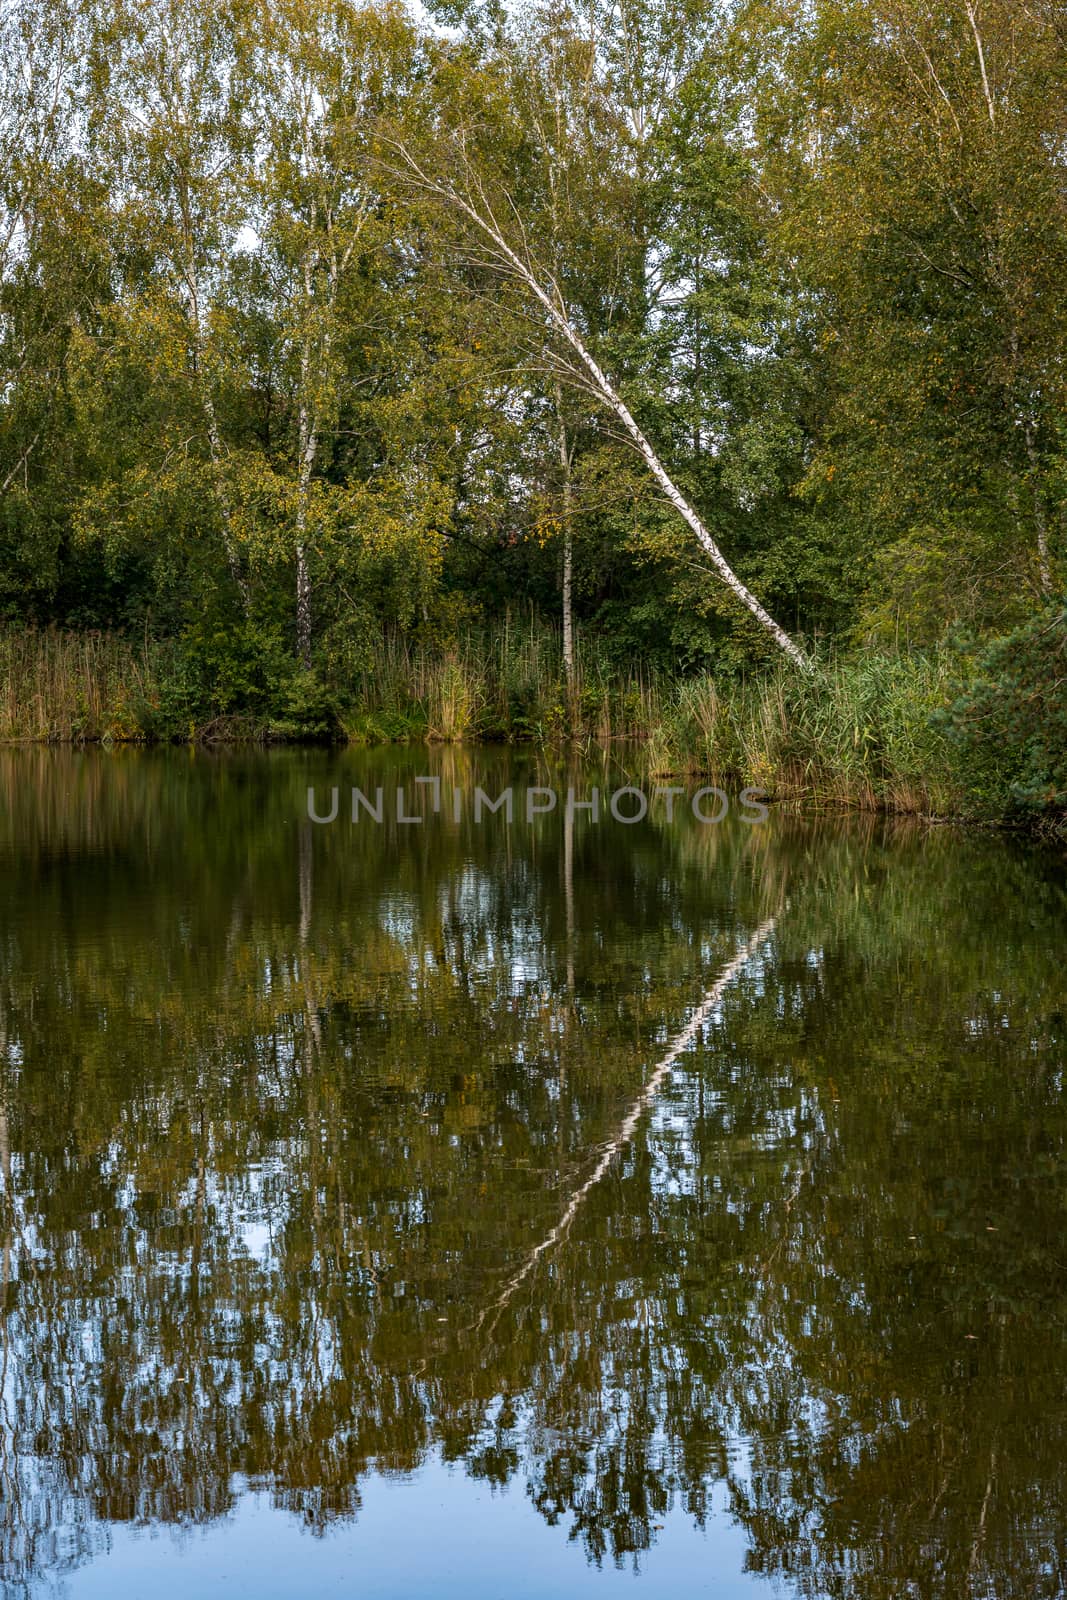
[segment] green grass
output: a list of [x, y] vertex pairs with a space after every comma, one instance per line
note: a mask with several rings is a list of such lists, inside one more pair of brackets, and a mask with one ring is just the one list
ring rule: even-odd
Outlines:
[[723, 687], [706, 677], [676, 685], [660, 725], [651, 732], [649, 756], [653, 771], [702, 773], [721, 778], [745, 778], [780, 799], [794, 797], [863, 809], [934, 815], [956, 814], [964, 807], [951, 745], [931, 721], [934, 712], [948, 703], [954, 692], [953, 663], [948, 656], [885, 654], [821, 663], [810, 679], [785, 666], [772, 674]]

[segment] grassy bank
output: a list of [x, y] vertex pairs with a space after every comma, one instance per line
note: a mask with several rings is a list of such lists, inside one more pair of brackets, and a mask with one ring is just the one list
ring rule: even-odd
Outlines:
[[165, 652], [149, 641], [139, 646], [116, 635], [8, 628], [0, 628], [0, 742], [93, 742], [143, 739], [152, 707], [158, 704]]
[[[211, 675], [178, 644], [43, 631], [0, 630], [0, 741], [252, 740], [330, 736], [369, 743], [402, 740], [489, 740], [543, 744], [633, 741], [640, 747], [632, 761], [653, 776], [686, 775], [759, 785], [776, 798], [939, 817], [1023, 813], [1060, 818], [1063, 813], [1063, 749], [1067, 749], [1056, 688], [1067, 619], [1054, 612], [972, 660], [945, 651], [928, 654], [874, 653], [823, 663], [810, 679], [788, 667], [746, 679], [677, 678], [619, 669], [595, 640], [582, 643], [573, 682], [567, 684], [556, 633], [530, 618], [471, 633], [444, 652], [388, 635], [375, 642], [365, 664], [343, 683], [325, 683], [286, 664]], [[1023, 725], [1037, 705], [1033, 729]]]
[[762, 786], [777, 799], [798, 798], [862, 809], [942, 816], [958, 814], [966, 808], [954, 748], [934, 718], [954, 697], [953, 666], [947, 658], [868, 654], [859, 660], [823, 663], [812, 680], [789, 668], [722, 688], [709, 676], [676, 684], [667, 699], [659, 723], [649, 731], [649, 758], [654, 771], [703, 773], [719, 779], [741, 779]]
[[579, 647], [573, 681], [567, 684], [557, 632], [528, 617], [469, 632], [449, 650], [429, 649], [387, 632], [375, 642], [364, 666], [333, 682], [296, 671], [290, 659], [265, 652], [255, 661], [232, 649], [209, 652], [173, 641], [132, 641], [112, 635], [0, 628], [0, 742], [129, 742], [299, 739], [329, 736], [368, 744], [410, 740], [556, 743], [571, 740], [645, 739], [661, 717], [665, 689], [641, 670], [620, 671], [593, 641]]

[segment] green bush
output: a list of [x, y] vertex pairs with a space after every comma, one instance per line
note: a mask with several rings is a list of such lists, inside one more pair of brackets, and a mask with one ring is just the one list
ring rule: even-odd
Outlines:
[[1067, 816], [1067, 607], [1061, 601], [1009, 635], [987, 644], [975, 663], [972, 681], [941, 718], [958, 762], [958, 780], [977, 811], [990, 815], [1056, 819]]
[[336, 699], [317, 674], [300, 669], [287, 648], [280, 629], [255, 620], [206, 617], [186, 630], [165, 652], [157, 696], [144, 715], [144, 734], [156, 740], [220, 736], [225, 738], [332, 739], [343, 737]]
[[273, 737], [290, 740], [339, 741], [345, 737], [335, 695], [313, 671], [297, 671], [278, 686], [275, 698], [279, 711], [270, 721], [268, 732]]

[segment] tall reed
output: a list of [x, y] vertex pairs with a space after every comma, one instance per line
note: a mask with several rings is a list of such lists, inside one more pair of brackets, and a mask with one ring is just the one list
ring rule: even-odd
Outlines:
[[654, 675], [638, 670], [619, 671], [595, 638], [579, 641], [572, 677], [565, 672], [559, 633], [534, 616], [506, 616], [494, 624], [464, 632], [447, 650], [414, 644], [390, 632], [384, 633], [369, 663], [350, 686], [352, 711], [346, 722], [353, 738], [423, 736], [440, 740], [484, 739], [550, 743], [576, 737], [604, 740], [645, 735], [660, 698]]
[[[709, 676], [676, 681], [635, 667], [620, 669], [595, 637], [581, 638], [572, 676], [564, 671], [559, 633], [533, 616], [506, 616], [493, 625], [467, 631], [445, 650], [415, 643], [394, 631], [383, 631], [362, 671], [334, 691], [350, 739], [519, 740], [541, 744], [641, 740], [644, 750], [634, 761], [656, 775], [686, 773], [757, 784], [776, 797], [938, 815], [953, 814], [963, 807], [951, 752], [931, 713], [954, 698], [953, 663], [948, 656], [876, 655], [823, 662], [809, 679], [789, 667], [745, 680]], [[175, 668], [173, 648], [109, 636], [0, 628], [0, 740], [128, 740], [159, 724], [152, 716]], [[269, 712], [257, 724], [270, 733]]]
[[117, 636], [93, 632], [81, 633], [0, 627], [0, 740], [59, 741], [125, 740], [140, 737], [144, 721], [144, 709], [158, 692], [158, 672], [152, 645], [137, 646]]
[[795, 796], [864, 808], [942, 815], [959, 809], [962, 801], [951, 748], [932, 720], [932, 713], [952, 699], [954, 665], [947, 655], [920, 656], [887, 654], [821, 663], [811, 679], [785, 667], [772, 674], [722, 688], [708, 677], [677, 684], [661, 725], [650, 742], [651, 762], [658, 772], [697, 771], [715, 777], [745, 778], [779, 798]]

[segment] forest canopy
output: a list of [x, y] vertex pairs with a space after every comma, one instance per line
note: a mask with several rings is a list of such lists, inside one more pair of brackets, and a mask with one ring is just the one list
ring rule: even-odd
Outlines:
[[1063, 595], [1067, 469], [1067, 22], [1056, 0], [589, 0], [581, 5], [435, 0], [428, 11], [342, 0], [4, 0], [0, 30], [0, 621], [181, 641], [186, 659], [239, 705], [262, 677], [297, 672], [329, 692], [366, 667], [386, 632], [437, 649], [520, 605], [559, 629], [569, 671], [578, 629], [616, 658], [678, 673], [726, 672], [823, 649], [917, 648], [1024, 629]]

